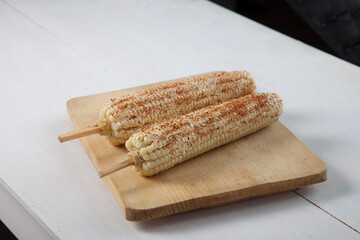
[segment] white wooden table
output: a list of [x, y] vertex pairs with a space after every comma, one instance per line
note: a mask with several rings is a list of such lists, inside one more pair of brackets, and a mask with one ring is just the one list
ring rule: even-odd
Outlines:
[[[359, 239], [360, 219], [360, 68], [287, 37], [209, 2], [180, 0], [168, 1], [67, 0], [55, 1], [0, 0], [0, 108], [1, 112], [0, 163], [0, 218], [21, 239], [170, 239], [305, 239]], [[297, 191], [206, 210], [198, 211], [141, 223], [127, 222], [104, 184], [97, 176], [79, 141], [59, 144], [56, 135], [73, 129], [66, 113], [65, 104], [69, 98], [166, 80], [209, 71], [245, 69], [252, 73], [260, 90], [277, 92], [285, 100], [285, 110], [281, 121], [328, 165], [328, 180], [324, 183], [303, 188]]]

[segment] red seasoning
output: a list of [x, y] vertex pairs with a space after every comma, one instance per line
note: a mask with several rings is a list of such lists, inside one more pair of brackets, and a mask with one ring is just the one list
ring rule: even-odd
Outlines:
[[111, 142], [115, 145], [123, 144], [132, 134], [138, 131], [143, 127], [162, 122], [197, 110], [206, 107], [246, 95], [253, 93], [256, 87], [253, 79], [249, 73], [245, 71], [234, 71], [232, 72], [216, 72], [188, 78], [174, 82], [167, 83], [163, 85], [118, 98], [112, 98], [110, 104], [101, 111], [97, 124], [102, 130], [102, 134], [109, 136]]
[[130, 137], [126, 144], [126, 148], [130, 151], [129, 156], [134, 162], [135, 167], [142, 175], [149, 176], [156, 174], [193, 157], [205, 152], [243, 137], [269, 125], [278, 120], [282, 112], [283, 105], [282, 101], [276, 93], [261, 93], [259, 94], [254, 94], [231, 100], [218, 105], [213, 105], [167, 121], [144, 128]]

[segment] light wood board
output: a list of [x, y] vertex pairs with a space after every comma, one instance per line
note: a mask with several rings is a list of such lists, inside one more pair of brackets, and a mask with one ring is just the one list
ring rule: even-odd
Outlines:
[[[277, 122], [256, 133], [201, 155], [160, 174], [150, 177], [144, 177], [139, 175], [130, 167], [104, 178], [105, 182], [124, 214], [126, 219], [132, 221], [142, 221], [203, 208], [207, 208], [243, 200], [291, 190], [304, 186], [321, 182], [326, 180], [326, 165], [284, 126], [281, 122]], [[110, 98], [127, 94], [157, 85], [162, 83], [157, 83], [128, 89], [71, 99], [67, 104], [68, 113], [75, 129], [83, 128], [95, 122], [101, 108], [107, 103]], [[94, 135], [80, 139], [96, 170], [100, 171], [127, 159], [127, 150], [123, 147], [112, 146], [105, 137]]]

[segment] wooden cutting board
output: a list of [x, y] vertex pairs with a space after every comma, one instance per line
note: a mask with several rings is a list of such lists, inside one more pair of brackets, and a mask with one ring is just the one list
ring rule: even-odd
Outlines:
[[[281, 122], [277, 122], [256, 133], [196, 157], [160, 174], [150, 177], [139, 176], [131, 167], [108, 176], [103, 179], [123, 212], [127, 220], [134, 221], [147, 220], [203, 208], [207, 208], [256, 197], [292, 190], [304, 186], [326, 181], [326, 165], [284, 126]], [[113, 97], [120, 96], [161, 84], [157, 83], [128, 89], [71, 99], [67, 104], [68, 113], [75, 129], [83, 128], [95, 122], [101, 108]], [[127, 150], [123, 147], [112, 146], [105, 137], [94, 135], [80, 139], [82, 144], [97, 171], [103, 170], [127, 159]]]

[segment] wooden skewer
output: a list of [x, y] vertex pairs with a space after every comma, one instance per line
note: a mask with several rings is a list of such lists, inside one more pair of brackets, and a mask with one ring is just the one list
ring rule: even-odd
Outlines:
[[69, 132], [58, 136], [58, 139], [61, 143], [64, 142], [90, 135], [94, 134], [99, 133], [103, 130], [102, 129], [96, 126], [94, 127], [89, 127], [82, 129]]
[[135, 164], [134, 163], [132, 160], [128, 159], [124, 161], [113, 166], [109, 168], [99, 172], [98, 174], [100, 178], [102, 178], [115, 172], [130, 166]]

